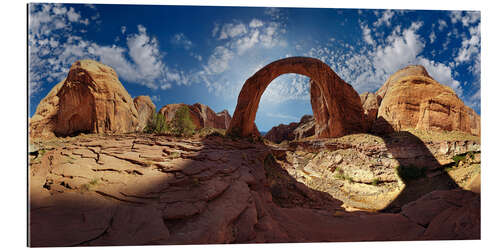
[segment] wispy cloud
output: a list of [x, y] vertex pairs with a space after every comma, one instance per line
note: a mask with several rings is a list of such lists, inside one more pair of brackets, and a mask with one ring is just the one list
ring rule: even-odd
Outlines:
[[419, 33], [423, 23], [416, 21], [404, 28], [399, 25], [393, 28], [390, 34], [379, 40], [374, 40], [366, 39], [366, 34], [370, 34], [369, 30], [375, 29], [364, 24], [360, 24], [363, 40], [366, 45], [356, 49], [351, 46], [342, 46], [343, 50], [331, 50], [322, 47], [311, 49], [309, 53], [310, 56], [317, 57], [330, 64], [335, 72], [336, 72], [345, 80], [356, 88], [358, 92], [375, 91], [387, 80], [389, 76], [405, 66], [413, 64], [421, 64], [425, 67], [432, 77], [440, 82], [453, 88], [459, 95], [462, 94], [462, 88], [457, 80], [454, 79], [452, 72], [453, 65], [435, 61], [424, 57], [422, 53], [426, 44], [425, 40]]
[[273, 118], [283, 119], [288, 120], [293, 120], [297, 121], [301, 119], [300, 118], [292, 115], [290, 115], [279, 113], [266, 113], [266, 116]]
[[[152, 89], [169, 89], [173, 83], [182, 84], [188, 82], [184, 72], [170, 68], [164, 63], [164, 59], [159, 47], [158, 40], [147, 33], [147, 29], [142, 25], [137, 25], [137, 33], [130, 34], [125, 37], [126, 47], [115, 45], [104, 45], [83, 38], [88, 18], [83, 18], [81, 14], [72, 8], [67, 8], [60, 4], [31, 4], [29, 18], [29, 65], [30, 70], [29, 77], [30, 94], [38, 92], [41, 88], [43, 82], [55, 83], [64, 79], [71, 65], [77, 60], [89, 58], [97, 60], [114, 68], [122, 80], [146, 86]], [[90, 18], [96, 22], [95, 17], [100, 17], [97, 12]], [[123, 35], [126, 31], [126, 27], [122, 26], [120, 30]]]
[[193, 42], [187, 38], [185, 34], [181, 33], [176, 33], [171, 39], [171, 43], [177, 46], [183, 47], [184, 49], [188, 50], [192, 48], [193, 44]]

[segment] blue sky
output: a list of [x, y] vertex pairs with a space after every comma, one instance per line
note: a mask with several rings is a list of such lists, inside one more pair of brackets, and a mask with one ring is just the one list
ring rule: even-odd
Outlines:
[[[368, 91], [374, 92], [397, 70], [411, 64], [422, 64], [434, 79], [453, 88], [465, 103], [480, 113], [480, 13], [472, 11], [429, 11], [299, 8], [215, 7], [177, 6], [32, 4], [29, 8], [29, 115], [32, 116], [38, 104], [51, 88], [65, 77], [72, 63], [80, 59], [91, 58], [113, 67], [117, 72], [121, 81], [132, 97], [143, 95], [151, 96], [158, 109], [169, 103], [201, 103], [209, 105], [216, 112], [226, 109], [233, 113], [239, 92], [245, 80], [262, 67], [275, 60], [291, 56], [307, 56], [319, 58], [332, 67], [334, 71], [360, 93]], [[261, 101], [256, 120], [259, 130], [266, 131], [276, 125], [299, 120], [302, 115], [312, 113], [309, 98], [308, 78], [298, 75], [282, 75], [270, 84]]]

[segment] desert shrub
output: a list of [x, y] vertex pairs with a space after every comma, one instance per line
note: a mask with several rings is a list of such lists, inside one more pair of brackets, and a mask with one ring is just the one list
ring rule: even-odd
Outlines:
[[207, 127], [208, 128], [202, 128], [196, 132], [197, 135], [204, 138], [213, 137], [224, 137], [225, 135], [225, 131], [224, 129], [220, 129]]
[[464, 160], [466, 158], [466, 154], [461, 154], [453, 156], [453, 158], [452, 158], [456, 165], [458, 165], [460, 161]]
[[190, 136], [194, 134], [195, 130], [196, 127], [191, 118], [189, 108], [186, 106], [181, 106], [176, 112], [174, 118], [170, 123], [169, 126], [171, 131], [174, 135], [183, 136]]
[[408, 181], [418, 179], [424, 176], [425, 174], [426, 169], [425, 168], [421, 168], [411, 165], [407, 166], [399, 165], [397, 168], [397, 172], [400, 178], [404, 180], [402, 181]]
[[380, 180], [378, 178], [374, 178], [371, 183], [371, 185], [376, 186], [379, 184]]
[[155, 133], [153, 134], [166, 133], [168, 130], [168, 126], [166, 122], [166, 120], [163, 114], [159, 113], [155, 113], [153, 116], [153, 117], [148, 123], [144, 130], [145, 133]]

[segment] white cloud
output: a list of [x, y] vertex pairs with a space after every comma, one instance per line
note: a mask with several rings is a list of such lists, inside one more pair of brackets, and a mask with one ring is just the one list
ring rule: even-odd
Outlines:
[[266, 116], [274, 118], [284, 119], [288, 120], [292, 120], [299, 121], [300, 119], [300, 118], [296, 116], [290, 115], [279, 113], [272, 113], [268, 112], [267, 114], [266, 112]]
[[310, 98], [309, 89], [309, 79], [308, 77], [296, 74], [287, 74], [279, 77], [272, 81], [268, 86], [264, 92], [262, 96], [262, 103], [282, 103], [287, 101], [298, 100], [307, 100]]
[[[82, 38], [78, 24], [83, 26], [81, 13], [72, 8], [68, 9], [59, 4], [35, 4], [30, 6], [29, 47], [29, 78], [30, 94], [35, 93], [41, 89], [42, 83], [46, 82], [51, 85], [61, 81], [67, 74], [70, 66], [76, 61], [82, 59], [94, 59], [114, 68], [120, 78], [126, 81], [143, 85], [153, 89], [168, 89], [173, 83], [180, 84], [187, 84], [188, 80], [184, 72], [169, 68], [163, 61], [163, 57], [160, 51], [157, 39], [150, 36], [144, 26], [138, 25], [138, 33], [127, 35], [126, 40], [126, 47], [99, 44]], [[125, 31], [124, 26], [121, 31]]]
[[254, 19], [250, 22], [249, 27], [252, 28], [257, 28], [263, 26], [264, 24], [261, 20], [257, 19]]
[[181, 33], [177, 33], [179, 34], [175, 34], [172, 38], [171, 41], [174, 45], [181, 46], [185, 49], [187, 50], [191, 49], [193, 45], [192, 41], [187, 38], [185, 34]]
[[[443, 63], [427, 59], [421, 55], [425, 46], [424, 40], [418, 33], [423, 24], [420, 22], [413, 22], [408, 28], [402, 28], [399, 26], [395, 27], [389, 35], [377, 42], [374, 41], [373, 46], [367, 46], [356, 49], [349, 45], [342, 46], [344, 49], [332, 50], [325, 48], [317, 48], [310, 51], [310, 55], [330, 64], [332, 68], [338, 75], [349, 83], [360, 93], [367, 91], [374, 92], [393, 74], [400, 69], [409, 65], [420, 64], [424, 66], [432, 77], [441, 83], [452, 87], [459, 94], [463, 93], [459, 83], [454, 79], [452, 65], [447, 65]], [[371, 27], [365, 27], [361, 30], [369, 29]], [[366, 33], [363, 30], [363, 37]]]
[[438, 27], [439, 31], [442, 31], [446, 26], [447, 28], [447, 22], [445, 20], [439, 19], [438, 22], [439, 26]]
[[452, 23], [454, 24], [458, 22], [460, 22], [464, 27], [468, 27], [469, 25], [473, 25], [480, 20], [480, 12], [478, 11], [451, 11], [450, 14], [450, 18]]
[[390, 22], [391, 18], [394, 16], [395, 12], [390, 10], [385, 10], [387, 11], [384, 11], [381, 17], [375, 22], [374, 21], [374, 26], [377, 27], [378, 27], [385, 23], [386, 26], [390, 26], [391, 23]]
[[218, 74], [224, 72], [229, 66], [229, 61], [233, 58], [234, 54], [232, 51], [227, 48], [223, 46], [219, 46], [215, 48], [213, 53], [209, 58], [208, 62], [208, 66], [205, 68], [205, 72], [209, 74]]
[[217, 39], [221, 40], [235, 37], [246, 33], [247, 31], [247, 29], [245, 25], [241, 23], [226, 23], [228, 24], [224, 24], [220, 30], [219, 38]]
[[219, 43], [207, 58], [208, 59], [200, 72], [194, 72], [192, 80], [206, 83], [209, 91], [219, 96], [223, 96], [227, 98], [236, 98], [241, 87], [245, 79], [241, 79], [245, 75], [251, 75], [252, 71], [248, 70], [249, 64], [248, 57], [253, 55], [257, 49], [273, 49], [287, 45], [282, 36], [285, 30], [282, 24], [274, 21], [264, 21], [256, 19], [252, 19], [249, 23], [238, 21], [222, 24], [215, 24], [211, 34], [217, 39]]
[[121, 26], [121, 33], [124, 34], [125, 34], [126, 30], [126, 26]]
[[434, 31], [433, 30], [429, 36], [429, 39], [431, 44], [434, 43], [435, 39], [436, 39], [436, 35]]
[[371, 31], [367, 25], [361, 25], [362, 30], [363, 34], [363, 40], [367, 43], [371, 45], [374, 45], [375, 43], [371, 36]]
[[161, 99], [159, 95], [153, 95], [152, 97], [151, 95], [151, 99], [154, 103], [158, 103]]

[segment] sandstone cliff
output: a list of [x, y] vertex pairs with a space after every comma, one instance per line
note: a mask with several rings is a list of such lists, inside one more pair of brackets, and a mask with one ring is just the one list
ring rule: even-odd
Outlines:
[[179, 104], [168, 104], [161, 108], [159, 112], [165, 116], [166, 122], [170, 122], [175, 116], [176, 111], [180, 108], [184, 106], [188, 107], [190, 113], [191, 119], [195, 125], [197, 129], [208, 127], [213, 128], [223, 129], [227, 129], [231, 120], [231, 117], [226, 109], [221, 112], [216, 113], [209, 107], [206, 105], [198, 103], [191, 105], [181, 103]]
[[134, 102], [135, 108], [136, 108], [139, 115], [139, 122], [138, 127], [139, 131], [142, 131], [146, 127], [148, 123], [152, 118], [154, 114], [156, 111], [156, 107], [151, 100], [152, 99], [148, 96], [139, 96], [135, 98], [134, 97]]
[[41, 137], [66, 136], [82, 132], [91, 133], [122, 133], [138, 131], [139, 116], [133, 100], [120, 82], [115, 71], [110, 67], [92, 60], [79, 60], [72, 65], [65, 80], [56, 85], [40, 103], [32, 119], [30, 119], [29, 132], [31, 138]]
[[[463, 102], [452, 89], [439, 83], [432, 78], [422, 66], [409, 66], [400, 70], [390, 77], [387, 81], [375, 94], [382, 100], [378, 109], [377, 120], [372, 128], [376, 132], [386, 132], [388, 128], [397, 130], [413, 128], [421, 130], [460, 131], [476, 135], [480, 135], [480, 118], [474, 110], [464, 104]], [[392, 128], [381, 126], [381, 119], [384, 119]]]
[[285, 140], [290, 141], [304, 138], [312, 136], [315, 134], [315, 120], [313, 116], [309, 115], [304, 115], [301, 119], [299, 123], [293, 122], [287, 125], [281, 124], [272, 128], [265, 134], [264, 138], [275, 143], [279, 143]]

